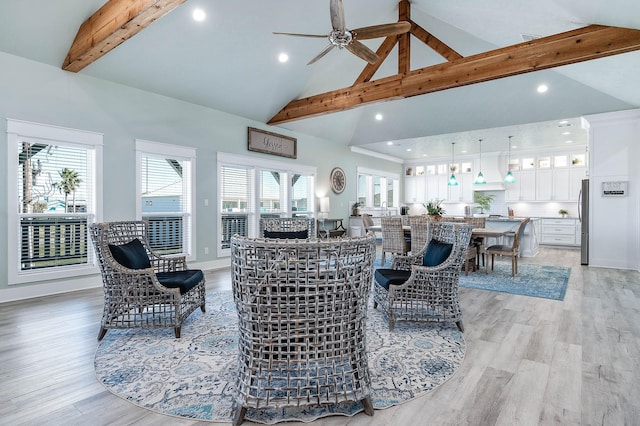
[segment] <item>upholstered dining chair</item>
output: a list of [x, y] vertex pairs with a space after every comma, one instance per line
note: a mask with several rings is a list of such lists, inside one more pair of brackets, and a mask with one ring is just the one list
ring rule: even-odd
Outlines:
[[[470, 243], [476, 250], [476, 264], [479, 269], [480, 266], [480, 260], [482, 260], [482, 266], [485, 266], [486, 247], [485, 238], [483, 237], [476, 238], [472, 238]], [[486, 217], [466, 217], [464, 220], [465, 222], [470, 224], [474, 228], [486, 228]]]
[[410, 215], [407, 220], [411, 229], [410, 233], [411, 239], [410, 248], [411, 246], [411, 253], [416, 253], [422, 250], [429, 240], [429, 223], [431, 222], [428, 216], [424, 215]]
[[[496, 255], [511, 257], [512, 269], [512, 277], [516, 275], [518, 271], [518, 262], [520, 241], [522, 240], [527, 223], [529, 224], [530, 218], [524, 218], [518, 225], [515, 230], [512, 245], [502, 245], [500, 244], [492, 245], [486, 248], [486, 255], [491, 257], [491, 269], [494, 270], [494, 261]], [[488, 259], [484, 270], [488, 273]]]
[[464, 331], [458, 295], [459, 276], [469, 245], [472, 227], [465, 223], [433, 222], [430, 226], [430, 241], [420, 252], [406, 256], [394, 256], [392, 263], [390, 268], [380, 268], [375, 271], [373, 288], [374, 308], [380, 307], [388, 319], [390, 331], [394, 330], [396, 321], [455, 322], [460, 331]]
[[232, 291], [239, 319], [238, 364], [233, 424], [237, 425], [243, 422], [247, 409], [298, 407], [342, 403], [348, 401], [361, 402], [366, 414], [373, 415], [371, 379], [367, 360], [366, 323], [368, 298], [372, 278], [375, 253], [374, 235], [370, 233], [364, 237], [300, 240], [249, 238], [236, 235], [231, 239]]
[[185, 256], [163, 256], [152, 250], [148, 242], [148, 221], [123, 221], [92, 224], [90, 230], [103, 281], [104, 299], [103, 312], [98, 340], [102, 340], [109, 329], [174, 327], [175, 338], [180, 338], [182, 322], [198, 307], [205, 313], [205, 277], [201, 270], [187, 268]]
[[405, 237], [402, 220], [401, 216], [383, 216], [381, 219], [382, 247], [382, 265], [385, 265], [387, 252], [393, 254], [404, 255], [408, 253], [410, 249], [410, 238]]
[[284, 218], [279, 217], [275, 218], [260, 218], [259, 222], [260, 230], [259, 236], [267, 238], [292, 239], [300, 239], [315, 238], [315, 221], [313, 218], [299, 217], [290, 217]]
[[361, 215], [361, 217], [365, 233], [369, 232], [370, 228], [375, 225], [373, 219], [371, 215], [366, 213]]

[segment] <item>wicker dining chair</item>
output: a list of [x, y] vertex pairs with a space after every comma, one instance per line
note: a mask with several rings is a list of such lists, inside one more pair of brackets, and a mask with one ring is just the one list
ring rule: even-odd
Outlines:
[[410, 240], [405, 235], [403, 227], [402, 218], [399, 216], [383, 216], [381, 219], [382, 247], [382, 265], [385, 265], [386, 257], [387, 251], [393, 255], [406, 255], [410, 249]]
[[89, 226], [103, 282], [104, 298], [103, 312], [98, 340], [102, 340], [109, 329], [173, 327], [176, 339], [180, 337], [181, 327], [185, 319], [199, 307], [205, 313], [205, 278], [202, 270], [188, 270], [185, 256], [163, 256], [152, 250], [148, 242], [148, 222], [144, 220], [99, 223]]
[[380, 307], [388, 318], [390, 331], [393, 331], [396, 321], [454, 322], [460, 330], [464, 331], [458, 295], [459, 276], [469, 245], [472, 229], [470, 225], [462, 223], [434, 222], [430, 224], [430, 241], [420, 252], [406, 256], [395, 256], [390, 268], [380, 268], [375, 271], [375, 281], [373, 286], [374, 308]]
[[[518, 225], [514, 233], [513, 243], [510, 245], [504, 245], [498, 244], [487, 247], [486, 252], [487, 256], [491, 255], [491, 269], [494, 270], [494, 263], [496, 255], [511, 257], [512, 269], [512, 278], [518, 273], [518, 262], [520, 241], [522, 240], [527, 223], [529, 224], [530, 218], [524, 218]], [[488, 259], [484, 270], [488, 273]]]
[[429, 232], [429, 224], [431, 221], [427, 215], [412, 215], [408, 217], [408, 223], [411, 229], [410, 233], [411, 237], [411, 253], [417, 253], [423, 249], [430, 239]]
[[373, 415], [371, 380], [367, 359], [366, 329], [367, 303], [372, 278], [375, 253], [374, 235], [333, 239], [294, 240], [254, 239], [235, 235], [231, 240], [232, 291], [239, 319], [238, 366], [233, 425], [242, 423], [248, 408], [261, 409], [344, 403], [348, 401], [361, 402], [366, 414]]
[[259, 225], [260, 229], [259, 236], [269, 238], [286, 238], [291, 239], [298, 238], [300, 239], [315, 238], [315, 219], [304, 217], [288, 217], [284, 218], [278, 217], [276, 218], [260, 218]]

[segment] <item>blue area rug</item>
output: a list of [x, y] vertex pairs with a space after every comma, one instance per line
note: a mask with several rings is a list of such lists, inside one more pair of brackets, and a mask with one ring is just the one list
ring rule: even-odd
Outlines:
[[[172, 328], [144, 330], [110, 330], [97, 348], [94, 363], [97, 378], [109, 391], [141, 407], [165, 414], [193, 419], [220, 422], [231, 422], [237, 352], [237, 317], [231, 292], [207, 292], [207, 311], [204, 315], [198, 310], [191, 315], [183, 325], [181, 339], [174, 339]], [[454, 324], [422, 324], [397, 322], [394, 333], [390, 333], [384, 316], [370, 305], [367, 323], [367, 343], [373, 390], [372, 400], [375, 409], [382, 409], [408, 401], [426, 394], [449, 379], [464, 361], [465, 339]], [[307, 422], [330, 415], [351, 416], [363, 410], [358, 403], [339, 404], [275, 410], [248, 410], [246, 418], [251, 421], [269, 424], [286, 420], [299, 420]]]
[[[461, 272], [459, 285], [463, 287], [501, 292], [563, 301], [572, 268], [547, 265], [524, 263], [518, 263], [518, 272], [515, 277], [511, 277], [511, 262], [496, 261], [493, 272], [489, 267], [489, 274], [485, 274], [484, 269], [474, 272], [470, 272], [468, 276]], [[381, 268], [381, 255], [375, 261], [375, 268]], [[385, 267], [390, 267], [392, 256], [387, 255]]]
[[524, 263], [518, 263], [518, 272], [515, 277], [511, 277], [511, 262], [500, 262], [496, 261], [494, 270], [489, 269], [489, 273], [485, 274], [484, 269], [474, 272], [470, 272], [468, 276], [461, 272], [459, 285], [463, 287], [503, 292], [514, 294], [557, 300], [563, 300], [572, 268], [555, 266]]

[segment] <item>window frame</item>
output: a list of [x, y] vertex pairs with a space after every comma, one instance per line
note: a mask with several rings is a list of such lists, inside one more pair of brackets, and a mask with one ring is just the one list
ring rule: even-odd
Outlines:
[[[245, 168], [253, 171], [250, 183], [253, 187], [249, 191], [253, 199], [249, 203], [253, 210], [247, 213], [249, 223], [247, 227], [249, 236], [256, 237], [259, 229], [260, 209], [260, 193], [259, 188], [261, 171], [277, 171], [286, 174], [287, 185], [284, 191], [280, 212], [274, 214], [291, 217], [293, 213], [291, 204], [293, 187], [291, 183], [291, 177], [295, 174], [310, 176], [312, 180], [309, 196], [309, 209], [305, 212], [295, 212], [298, 213], [307, 214], [311, 217], [315, 217], [317, 202], [316, 196], [317, 180], [317, 167], [271, 160], [254, 157], [223, 153], [218, 152], [217, 157], [217, 175], [221, 176], [222, 166], [227, 166]], [[217, 213], [216, 224], [218, 230], [215, 243], [217, 256], [222, 257], [230, 256], [230, 248], [221, 248], [222, 242], [222, 210], [220, 206], [222, 190], [222, 179], [218, 179], [217, 187], [216, 206]]]
[[[21, 139], [37, 139], [60, 145], [87, 150], [89, 160], [93, 163], [88, 171], [93, 172], [92, 180], [94, 186], [90, 192], [93, 211], [84, 214], [72, 213], [67, 215], [86, 216], [88, 224], [102, 221], [103, 167], [103, 133], [62, 127], [7, 118], [7, 208], [8, 254], [7, 258], [8, 280], [9, 285], [29, 283], [95, 274], [99, 273], [92, 243], [87, 243], [87, 263], [74, 265], [58, 266], [22, 271], [20, 265], [20, 226], [19, 221], [23, 214], [19, 213], [16, 204], [19, 198], [18, 179], [18, 170], [19, 166], [16, 160], [19, 154], [18, 143]], [[89, 232], [87, 228], [87, 241], [90, 241]]]
[[[400, 197], [399, 193], [400, 175], [395, 173], [361, 167], [357, 167], [356, 174], [357, 177], [356, 182], [360, 185], [360, 176], [364, 176], [367, 187], [365, 191], [365, 195], [366, 203], [361, 207], [375, 209], [383, 209], [383, 204], [388, 208], [400, 209]], [[379, 178], [380, 192], [380, 197], [378, 205], [375, 204], [374, 184], [375, 178]], [[388, 193], [389, 180], [392, 182], [393, 192], [393, 201], [392, 206], [389, 206]], [[358, 186], [356, 193], [359, 194], [362, 192]], [[360, 196], [357, 200], [360, 201]]]
[[142, 157], [168, 158], [190, 162], [190, 166], [187, 174], [183, 175], [183, 179], [187, 179], [188, 200], [185, 204], [187, 211], [181, 214], [189, 217], [188, 224], [188, 231], [183, 230], [182, 243], [185, 257], [189, 260], [195, 260], [196, 232], [196, 148], [158, 142], [140, 139], [135, 139], [136, 159], [136, 216], [138, 220], [142, 220], [143, 216], [142, 207], [142, 184], [141, 180], [142, 172]]

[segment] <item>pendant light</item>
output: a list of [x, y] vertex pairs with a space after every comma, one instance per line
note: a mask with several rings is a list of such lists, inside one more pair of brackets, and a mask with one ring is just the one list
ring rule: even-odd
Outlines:
[[448, 181], [448, 186], [458, 186], [458, 182], [456, 178], [454, 173], [455, 169], [454, 164], [454, 150], [455, 142], [452, 142], [452, 160], [450, 168], [451, 174], [451, 175]]
[[512, 173], [510, 169], [511, 151], [511, 140], [512, 136], [508, 136], [509, 140], [507, 170], [504, 180], [505, 183], [513, 183], [515, 182], [515, 178]]
[[479, 166], [479, 172], [476, 178], [474, 183], [477, 184], [486, 184], [486, 180], [482, 172], [482, 139], [479, 139], [480, 149]]

